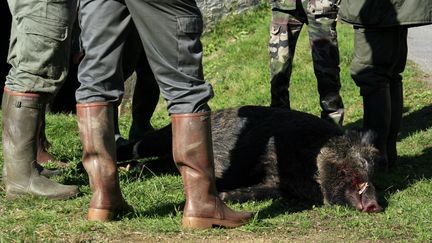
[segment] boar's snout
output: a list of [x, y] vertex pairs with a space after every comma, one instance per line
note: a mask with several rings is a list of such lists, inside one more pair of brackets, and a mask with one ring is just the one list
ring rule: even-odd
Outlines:
[[345, 197], [349, 204], [356, 208], [362, 212], [369, 213], [376, 213], [382, 211], [382, 207], [377, 203], [376, 194], [374, 186], [370, 183], [366, 182], [367, 183], [356, 183], [348, 187], [346, 192]]
[[370, 183], [366, 183], [367, 187], [362, 190], [359, 191], [359, 195], [361, 198], [361, 202], [362, 206], [361, 211], [363, 212], [370, 213], [374, 213], [381, 212], [382, 208], [378, 203], [376, 199], [376, 192], [374, 186]]
[[365, 206], [364, 204], [362, 211], [361, 209], [362, 212], [371, 213], [377, 213], [382, 211], [382, 207], [375, 201], [370, 201], [372, 202], [368, 202]]

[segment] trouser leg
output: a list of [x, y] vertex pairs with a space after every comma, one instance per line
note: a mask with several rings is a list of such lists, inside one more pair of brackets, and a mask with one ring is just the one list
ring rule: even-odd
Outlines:
[[25, 92], [42, 93], [50, 98], [58, 91], [65, 79], [68, 71], [71, 40], [70, 35], [76, 13], [76, 0], [64, 1], [49, 1], [43, 4], [38, 1], [14, 0], [8, 0], [9, 7], [12, 15], [12, 23], [10, 41], [10, 46], [8, 56], [8, 63], [12, 66], [6, 79], [6, 86], [10, 90], [16, 92]]
[[317, 79], [318, 90], [320, 99], [320, 105], [322, 109], [321, 117], [338, 125], [342, 126], [344, 114], [344, 108], [342, 99], [339, 93], [341, 87], [340, 80], [340, 62], [338, 45], [336, 27], [336, 12], [330, 9], [328, 12], [313, 13], [309, 12], [307, 13], [308, 19], [308, 31], [314, 69], [314, 72]]
[[126, 0], [129, 9], [142, 41], [151, 68], [154, 74], [160, 88], [161, 94], [167, 102], [168, 112], [172, 114], [179, 113], [186, 113], [209, 110], [207, 102], [213, 95], [213, 91], [211, 85], [204, 80], [202, 66], [202, 45], [200, 39], [202, 33], [203, 23], [200, 11], [195, 1], [191, 0], [165, 1], [161, 2], [151, 1], [132, 1]]
[[272, 23], [270, 29], [269, 52], [270, 57], [271, 93], [271, 107], [281, 107], [290, 109], [289, 86], [292, 70], [292, 65], [297, 41], [303, 25], [301, 21], [294, 16], [288, 13], [277, 11], [272, 11]]
[[395, 65], [393, 77], [390, 83], [391, 109], [391, 119], [388, 138], [387, 145], [387, 152], [389, 168], [393, 168], [396, 164], [397, 158], [397, 151], [396, 147], [397, 137], [401, 127], [402, 122], [403, 108], [403, 89], [402, 78], [401, 74], [404, 70], [406, 65], [408, 48], [407, 47], [407, 35], [408, 29], [404, 27], [399, 28], [398, 51], [399, 54]]
[[80, 85], [76, 92], [76, 97], [77, 103], [107, 102], [120, 104], [124, 91], [123, 80], [124, 82], [123, 72], [122, 57], [126, 40], [129, 33], [131, 20], [129, 13], [124, 2], [120, 1], [90, 0], [81, 0], [79, 10], [80, 13], [79, 18], [81, 29], [81, 36], [82, 46], [85, 54], [78, 68], [78, 78]]
[[360, 88], [360, 92], [364, 99], [364, 127], [373, 130], [377, 133], [375, 144], [380, 151], [383, 159], [378, 165], [378, 168], [386, 170], [391, 163], [389, 159], [393, 161], [397, 157], [396, 148], [396, 138], [400, 128], [402, 113], [402, 88], [400, 74], [404, 68], [406, 60], [406, 42], [406, 28], [405, 35], [401, 34], [405, 28], [397, 27], [390, 28], [371, 29], [355, 28], [355, 38], [354, 57], [351, 66], [351, 75], [356, 83]]

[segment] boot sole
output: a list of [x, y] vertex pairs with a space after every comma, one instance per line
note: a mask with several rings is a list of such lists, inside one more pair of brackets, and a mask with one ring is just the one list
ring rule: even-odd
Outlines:
[[10, 200], [31, 196], [32, 197], [44, 198], [54, 200], [63, 200], [70, 199], [76, 197], [79, 193], [79, 191], [73, 193], [60, 195], [50, 196], [46, 196], [36, 195], [29, 193], [23, 193], [17, 192], [19, 193], [13, 192], [6, 192], [6, 198]]
[[89, 208], [87, 216], [88, 221], [98, 221], [102, 222], [109, 221], [116, 219], [119, 215], [123, 215], [132, 212], [134, 212], [134, 210], [130, 205], [126, 204], [119, 207], [113, 210], [114, 209], [107, 209]]
[[183, 228], [188, 229], [208, 229], [214, 227], [222, 227], [231, 228], [238, 227], [244, 225], [248, 223], [248, 221], [235, 221], [220, 219], [209, 218], [189, 217], [183, 217], [182, 224]]

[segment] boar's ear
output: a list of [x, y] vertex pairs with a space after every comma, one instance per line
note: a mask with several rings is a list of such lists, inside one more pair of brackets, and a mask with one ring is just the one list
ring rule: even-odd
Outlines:
[[323, 147], [322, 149], [321, 147], [320, 153], [318, 159], [318, 165], [324, 166], [325, 164], [323, 163], [330, 164], [338, 164], [341, 162], [338, 160], [338, 156], [335, 153], [334, 149], [332, 149], [328, 147]]
[[367, 131], [362, 132], [361, 141], [361, 143], [366, 144], [373, 144], [373, 142], [376, 137], [376, 133], [371, 130], [367, 130]]
[[328, 147], [325, 147], [321, 148], [320, 152], [317, 158], [317, 167], [318, 171], [316, 179], [322, 180], [320, 179], [327, 177], [327, 178], [331, 178], [334, 176], [332, 176], [344, 162], [344, 161], [340, 159], [340, 158], [334, 149]]

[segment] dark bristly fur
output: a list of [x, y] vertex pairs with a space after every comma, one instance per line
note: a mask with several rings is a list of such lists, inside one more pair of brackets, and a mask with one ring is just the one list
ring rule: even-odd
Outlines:
[[[215, 170], [217, 185], [221, 198], [225, 200], [243, 201], [279, 197], [297, 198], [319, 203], [334, 204], [347, 204], [364, 211], [375, 211], [381, 209], [376, 201], [375, 191], [371, 180], [373, 164], [378, 155], [376, 150], [370, 143], [370, 134], [353, 131], [345, 133], [336, 125], [312, 115], [306, 113], [277, 108], [250, 106], [245, 106], [238, 108], [217, 111], [212, 114], [212, 128], [214, 148]], [[165, 156], [171, 154], [171, 128], [168, 126], [147, 136], [145, 139], [126, 147], [120, 148], [118, 154], [120, 159], [133, 159], [154, 156]], [[359, 193], [360, 185], [367, 185], [365, 193]]]

